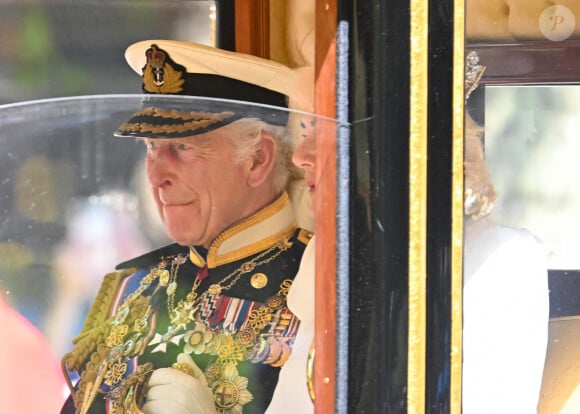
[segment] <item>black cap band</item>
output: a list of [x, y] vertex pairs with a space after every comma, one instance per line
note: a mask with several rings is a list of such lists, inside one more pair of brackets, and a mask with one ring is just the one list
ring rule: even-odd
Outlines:
[[[116, 136], [123, 137], [127, 136], [153, 138], [174, 138], [190, 136], [207, 132], [219, 128], [244, 117], [255, 117], [274, 125], [285, 126], [288, 120], [287, 107], [287, 96], [279, 92], [233, 78], [211, 74], [186, 72], [185, 67], [173, 61], [169, 54], [155, 45], [146, 50], [147, 63], [143, 68], [143, 91], [152, 96], [144, 104], [144, 108], [136, 113], [115, 132]], [[244, 103], [225, 102], [216, 106], [216, 101], [205, 106], [202, 100], [198, 100], [190, 105], [181, 103], [175, 105], [166, 99], [159, 99], [157, 103], [154, 95], [177, 95], [248, 102]], [[248, 103], [260, 104], [254, 106]]]

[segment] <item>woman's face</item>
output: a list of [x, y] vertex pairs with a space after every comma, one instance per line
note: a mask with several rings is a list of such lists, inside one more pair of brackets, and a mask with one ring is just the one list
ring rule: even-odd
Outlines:
[[311, 198], [313, 209], [316, 203], [316, 196], [317, 186], [319, 182], [316, 160], [316, 143], [315, 120], [306, 118], [302, 120], [301, 125], [303, 129], [303, 138], [299, 145], [296, 148], [293, 154], [293, 163], [298, 167], [304, 170], [305, 185], [306, 183]]

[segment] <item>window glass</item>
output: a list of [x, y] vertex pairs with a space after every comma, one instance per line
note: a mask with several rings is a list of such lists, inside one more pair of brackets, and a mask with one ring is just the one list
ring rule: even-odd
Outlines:
[[580, 235], [577, 230], [580, 226], [580, 195], [577, 190], [577, 179], [580, 175], [580, 166], [576, 159], [580, 149], [578, 108], [580, 104], [580, 85], [530, 86], [486, 86], [485, 154], [498, 198], [493, 217], [505, 224], [529, 229], [543, 241], [548, 251], [548, 266], [552, 269], [580, 269]]
[[123, 58], [126, 47], [135, 42], [150, 39], [169, 39], [193, 41], [210, 45], [215, 44], [215, 34], [216, 10], [214, 1], [176, 1], [131, 0], [115, 1], [58, 0], [46, 1], [33, 1], [0, 2], [0, 34], [2, 41], [0, 48], [0, 104], [43, 98], [78, 95], [113, 93], [140, 93], [140, 85], [138, 80]]

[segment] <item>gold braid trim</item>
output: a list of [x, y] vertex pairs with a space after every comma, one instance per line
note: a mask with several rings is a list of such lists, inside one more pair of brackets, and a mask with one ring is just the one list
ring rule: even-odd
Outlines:
[[[98, 376], [100, 368], [104, 360], [108, 358], [111, 352], [111, 346], [106, 345], [111, 331], [111, 319], [109, 318], [102, 322], [100, 326], [94, 328], [77, 345], [70, 354], [71, 358], [65, 361], [70, 368], [72, 363], [82, 364], [86, 359], [84, 356], [91, 353], [82, 371], [76, 392], [73, 393], [72, 387], [69, 383], [77, 411], [82, 407], [88, 384], [94, 385]], [[149, 298], [138, 295], [131, 300], [130, 312], [127, 317], [126, 321], [129, 326], [135, 326], [137, 320], [142, 319], [147, 311], [149, 304]], [[79, 350], [80, 357], [74, 358], [73, 352]], [[140, 376], [144, 375], [143, 369], [136, 371]], [[134, 377], [132, 381], [137, 379], [139, 377]], [[134, 385], [132, 382], [128, 385]]]
[[98, 370], [103, 361], [107, 358], [110, 352], [110, 348], [101, 343], [97, 346], [97, 350], [91, 356], [85, 367], [85, 369], [82, 373], [78, 384], [78, 388], [76, 392], [71, 391], [77, 414], [81, 408], [87, 389], [87, 384], [91, 384], [95, 382], [98, 374]]
[[[120, 285], [123, 279], [134, 274], [135, 268], [106, 275], [81, 332], [73, 341], [75, 345], [72, 351], [63, 358], [63, 368], [73, 369], [81, 373], [76, 393], [69, 381], [69, 386], [77, 411], [82, 409], [87, 392], [93, 392], [95, 387], [99, 387], [99, 372], [105, 360], [110, 357], [112, 347], [123, 343], [126, 333], [117, 338], [118, 333], [112, 331], [115, 327], [114, 318], [109, 316], [113, 302], [117, 297]], [[125, 300], [122, 306], [126, 306], [129, 312], [123, 322], [128, 330], [131, 326], [133, 332], [142, 331], [148, 314], [150, 310], [150, 298], [133, 292]], [[138, 372], [142, 375], [149, 371], [140, 371]], [[88, 398], [91, 402], [94, 396]], [[130, 382], [131, 386], [136, 385]]]
[[121, 126], [121, 130], [135, 133], [139, 132], [144, 133], [146, 132], [151, 133], [183, 133], [189, 131], [195, 131], [202, 128], [206, 128], [216, 123], [209, 120], [201, 120], [199, 121], [192, 121], [177, 125], [168, 124], [162, 125], [157, 125], [149, 123], [126, 123]]
[[298, 234], [297, 239], [305, 245], [309, 245], [308, 244], [314, 235], [314, 233], [304, 229], [301, 229]]
[[153, 363], [148, 362], [138, 366], [135, 372], [122, 381], [120, 388], [120, 394], [113, 402], [113, 414], [118, 413], [141, 413], [140, 408], [145, 401], [147, 389], [147, 384], [154, 369]]
[[154, 118], [169, 119], [183, 121], [181, 124], [156, 124], [145, 122], [125, 122], [119, 129], [125, 132], [140, 133], [183, 133], [189, 131], [195, 131], [200, 129], [207, 128], [215, 124], [226, 121], [236, 114], [227, 111], [218, 113], [206, 112], [184, 112], [173, 109], [167, 110], [155, 107], [149, 107], [133, 114], [134, 117], [144, 116]]
[[104, 343], [110, 331], [110, 325], [105, 323], [109, 315], [111, 304], [114, 299], [120, 284], [123, 279], [133, 274], [136, 269], [130, 269], [111, 273], [105, 276], [95, 300], [88, 314], [83, 327], [79, 335], [72, 340], [74, 346], [71, 352], [65, 354], [62, 360], [62, 370], [76, 405], [80, 396], [74, 394], [74, 388], [67, 373], [68, 369], [78, 371], [89, 357], [97, 348], [97, 344]]
[[135, 268], [121, 271], [110, 273], [105, 276], [95, 300], [88, 314], [83, 327], [79, 335], [72, 340], [74, 347], [72, 351], [63, 357], [63, 361], [68, 369], [79, 370], [88, 357], [95, 349], [98, 343], [103, 343], [107, 336], [110, 330], [110, 326], [105, 323], [109, 316], [110, 309], [119, 287], [122, 280], [135, 273]]
[[133, 116], [147, 116], [159, 118], [165, 118], [181, 120], [202, 120], [204, 119], [209, 121], [218, 122], [228, 119], [235, 115], [234, 112], [226, 111], [218, 113], [214, 112], [203, 112], [195, 111], [187, 112], [174, 109], [165, 109], [157, 107], [147, 107], [135, 113]]

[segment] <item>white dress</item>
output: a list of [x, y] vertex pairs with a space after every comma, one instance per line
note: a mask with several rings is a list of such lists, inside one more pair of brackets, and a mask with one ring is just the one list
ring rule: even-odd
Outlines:
[[541, 384], [547, 345], [549, 311], [546, 254], [540, 241], [526, 230], [505, 227], [484, 219], [476, 220], [466, 218], [464, 244], [463, 344], [463, 414], [536, 413]]
[[289, 309], [300, 319], [300, 325], [290, 357], [281, 369], [278, 383], [275, 390], [272, 401], [266, 411], [267, 414], [308, 414], [314, 412], [314, 406], [308, 392], [306, 368], [309, 350], [314, 337], [315, 326], [314, 322], [315, 302], [315, 237], [313, 237], [305, 249], [297, 276], [295, 278], [287, 299]]

